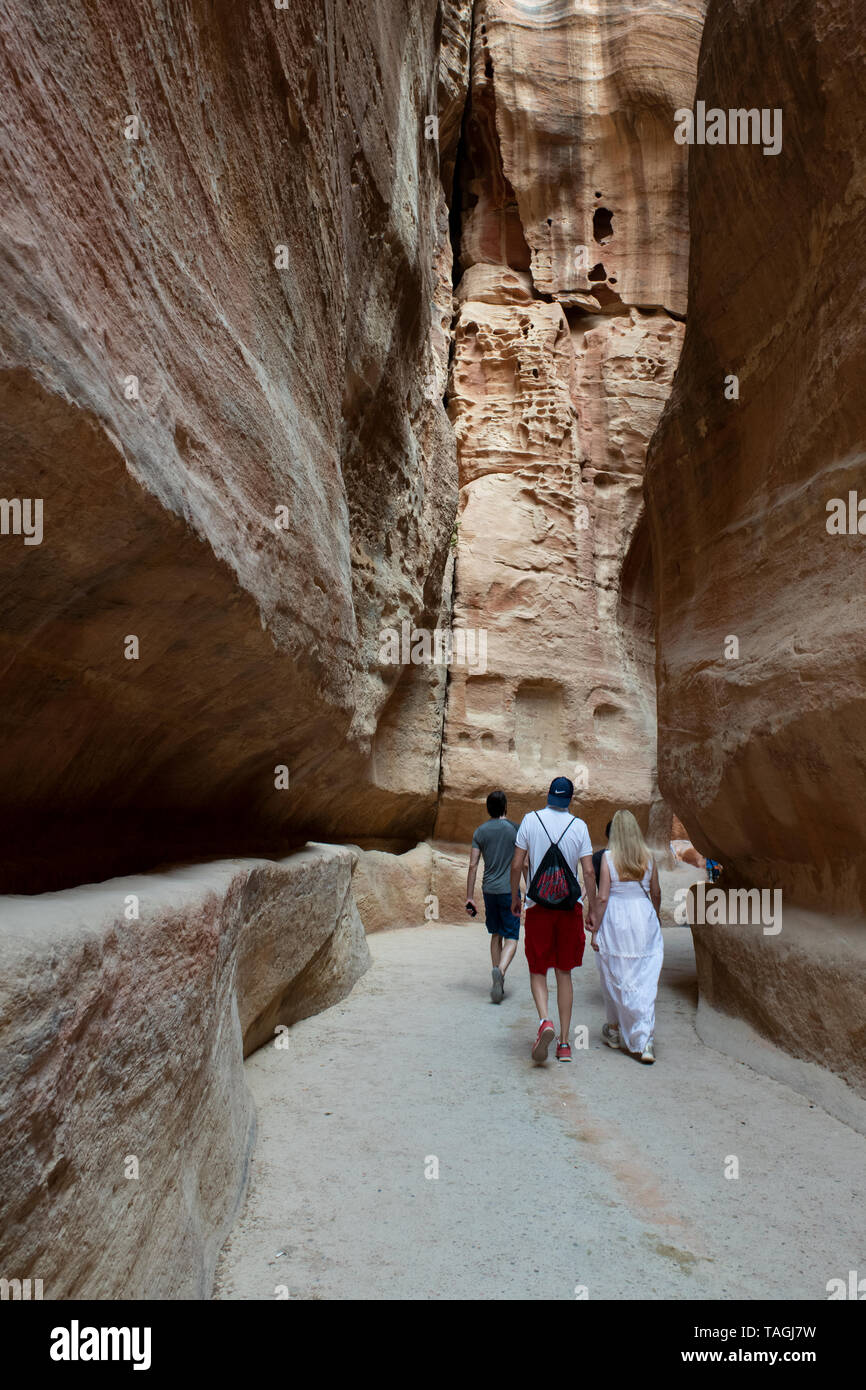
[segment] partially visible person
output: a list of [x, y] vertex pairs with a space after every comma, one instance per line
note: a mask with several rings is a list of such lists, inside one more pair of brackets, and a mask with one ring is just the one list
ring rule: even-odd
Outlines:
[[[605, 849], [593, 850], [592, 858], [593, 868], [595, 875], [596, 885], [600, 884], [601, 863]], [[605, 827], [605, 839], [609, 842], [611, 827], [610, 820]]]
[[[575, 788], [569, 779], [557, 776], [550, 785], [546, 807], [525, 816], [518, 830], [511, 867], [512, 912], [518, 910], [520, 875], [526, 873], [527, 888], [524, 945], [530, 972], [531, 992], [541, 1021], [531, 1055], [536, 1064], [545, 1062], [556, 1031], [548, 1015], [548, 970], [554, 968], [560, 1029], [555, 1058], [561, 1062], [571, 1062], [570, 1027], [573, 999], [572, 970], [582, 964], [585, 940], [577, 867], [582, 866], [590, 924], [595, 911], [595, 881], [590, 834], [584, 821], [568, 812]], [[563, 862], [555, 863], [551, 873], [567, 887], [566, 907], [557, 909], [534, 902], [531, 895], [532, 884], [552, 845]]]
[[507, 799], [503, 790], [494, 790], [487, 796], [486, 803], [489, 819], [475, 830], [473, 835], [467, 881], [467, 909], [476, 914], [478, 910], [474, 895], [478, 865], [482, 857], [484, 862], [482, 889], [487, 930], [489, 934], [492, 970], [491, 1000], [498, 1004], [502, 1002], [506, 972], [516, 953], [520, 928], [520, 904], [513, 913], [510, 877], [510, 867], [513, 855], [517, 826], [505, 817]]
[[603, 1039], [611, 1048], [621, 1048], [648, 1064], [654, 1063], [655, 1006], [659, 976], [663, 958], [663, 943], [659, 918], [661, 896], [657, 869], [634, 815], [621, 809], [612, 818], [609, 847], [603, 856], [592, 945], [598, 956], [607, 1020], [602, 1030]]

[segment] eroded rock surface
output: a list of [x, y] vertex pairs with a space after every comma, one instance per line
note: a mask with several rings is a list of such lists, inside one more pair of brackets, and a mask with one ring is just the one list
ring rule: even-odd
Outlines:
[[191, 1298], [208, 1296], [217, 1254], [243, 1195], [254, 1132], [254, 1112], [242, 1069], [243, 1054], [275, 1036], [275, 1027], [316, 1013], [347, 993], [370, 960], [351, 890], [353, 856], [350, 850], [316, 846], [278, 862], [239, 860], [121, 879], [61, 893], [0, 899], [0, 1189], [3, 1195], [0, 1264], [9, 1277], [41, 1277], [46, 1298]]
[[[493, 190], [501, 177], [503, 191], [483, 194], [470, 222], [475, 259], [485, 259], [474, 248], [491, 244], [486, 230], [497, 216], [525, 244], [536, 290], [559, 297], [590, 295], [606, 306], [617, 301], [685, 313], [688, 248], [686, 158], [671, 138], [674, 110], [691, 105], [705, 0], [666, 0], [639, 8], [615, 0], [586, 0], [578, 6], [562, 0], [536, 5], [517, 0], [478, 0], [473, 101], [495, 107], [495, 135], [501, 155], [501, 176], [488, 158]], [[514, 205], [502, 193], [512, 189]]]
[[353, 847], [358, 859], [353, 878], [353, 893], [367, 935], [380, 931], [415, 925], [424, 920], [426, 912], [430, 921], [439, 916], [438, 906], [434, 906], [432, 876], [433, 851], [428, 843], [422, 843], [400, 855], [377, 850], [365, 850]]
[[[659, 777], [665, 797], [681, 812], [698, 849], [725, 864], [726, 883], [782, 890], [784, 912], [810, 911], [813, 928], [768, 938], [760, 927], [695, 929], [702, 998], [747, 1020], [803, 1058], [828, 1064], [863, 1088], [863, 1024], [847, 982], [861, 979], [866, 873], [864, 718], [863, 536], [827, 533], [828, 502], [863, 487], [866, 351], [862, 329], [866, 179], [858, 153], [864, 143], [862, 13], [836, 1], [712, 0], [707, 17], [696, 96], [721, 109], [747, 107], [783, 110], [782, 153], [766, 157], [760, 145], [693, 146], [690, 169], [691, 256], [688, 327], [674, 390], [651, 450], [646, 478], [658, 593]], [[725, 388], [738, 377], [738, 398]]]
[[[317, 846], [283, 859], [286, 847], [315, 833], [416, 838], [432, 827], [438, 788], [445, 668], [382, 663], [382, 628], [448, 626], [456, 482], [453, 435], [443, 406], [451, 312], [451, 257], [446, 198], [467, 78], [469, 6], [323, 0], [286, 9], [152, 1], [121, 9], [103, 1], [24, 6], [0, 16], [0, 108], [5, 132], [0, 269], [4, 316], [0, 339], [0, 491], [6, 499], [40, 499], [44, 530], [35, 546], [16, 533], [0, 537], [0, 889], [40, 894], [0, 900], [2, 967], [2, 1269], [43, 1279], [46, 1297], [207, 1297], [216, 1254], [243, 1192], [253, 1127], [241, 1056], [347, 992], [369, 958], [350, 884], [354, 853]], [[215, 854], [254, 857], [147, 874], [149, 866]], [[429, 121], [442, 107], [443, 152]], [[101, 877], [98, 887], [43, 890]]]
[[486, 631], [486, 664], [454, 664], [450, 677], [437, 837], [460, 841], [475, 828], [487, 789], [502, 784], [515, 817], [538, 802], [553, 775], [566, 772], [576, 782], [578, 806], [598, 839], [613, 809], [629, 805], [665, 847], [671, 836], [656, 784], [651, 561], [648, 536], [641, 522], [644, 454], [670, 387], [680, 347], [686, 287], [686, 156], [672, 138], [674, 109], [692, 101], [702, 6], [661, 6], [636, 14], [614, 5], [532, 6], [484, 0], [475, 9], [470, 102], [456, 177], [460, 268], [449, 403], [458, 443], [460, 500], [454, 608], [454, 629]]
[[[30, 891], [157, 862], [165, 818], [173, 816], [174, 851], [236, 853], [238, 820], [254, 846], [358, 830], [416, 838], [433, 825], [444, 671], [381, 664], [379, 631], [405, 617], [430, 628], [439, 620], [456, 497], [452, 435], [442, 405], [441, 287], [451, 267], [437, 143], [424, 128], [441, 95], [453, 126], [465, 67], [466, 5], [448, 12], [445, 76], [439, 90], [437, 0], [398, 6], [381, 0], [268, 7], [144, 4], [124, 7], [98, 2], [22, 6], [0, 18], [0, 109], [7, 143], [0, 228], [2, 298], [0, 493], [44, 500], [44, 537], [39, 547], [5, 535], [0, 546], [3, 873], [0, 887]], [[395, 709], [410, 708], [416, 739], [389, 739]], [[275, 766], [289, 767], [290, 788], [274, 790]], [[139, 638], [139, 659], [125, 658], [127, 637]]]

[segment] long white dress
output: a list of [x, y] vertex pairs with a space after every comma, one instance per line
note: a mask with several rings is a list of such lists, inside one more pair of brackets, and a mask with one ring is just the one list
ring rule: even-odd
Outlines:
[[605, 851], [611, 883], [609, 900], [597, 939], [599, 968], [608, 1022], [619, 1027], [624, 1046], [631, 1052], [642, 1052], [654, 1035], [656, 994], [663, 957], [663, 941], [658, 918], [648, 895], [652, 872], [652, 860], [641, 882], [619, 880], [611, 852]]

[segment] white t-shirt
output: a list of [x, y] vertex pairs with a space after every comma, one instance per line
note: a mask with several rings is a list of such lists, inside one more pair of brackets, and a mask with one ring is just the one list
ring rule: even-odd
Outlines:
[[[518, 830], [515, 843], [518, 848], [529, 851], [529, 869], [527, 883], [531, 882], [534, 873], [552, 842], [559, 840], [559, 849], [575, 876], [579, 877], [578, 870], [581, 857], [592, 855], [592, 844], [587, 825], [583, 820], [572, 816], [568, 810], [546, 807], [537, 812], [532, 812], [524, 817]], [[527, 906], [534, 906], [533, 899], [526, 897]]]

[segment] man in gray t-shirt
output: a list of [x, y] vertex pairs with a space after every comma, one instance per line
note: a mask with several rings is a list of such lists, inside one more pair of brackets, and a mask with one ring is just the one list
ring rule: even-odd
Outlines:
[[467, 883], [467, 909], [474, 916], [477, 912], [474, 894], [479, 861], [483, 856], [484, 870], [482, 887], [487, 927], [490, 938], [492, 973], [491, 999], [500, 1004], [504, 996], [504, 976], [516, 952], [519, 939], [520, 917], [511, 911], [510, 869], [518, 827], [505, 817], [507, 802], [504, 792], [497, 790], [489, 793], [486, 803], [490, 819], [477, 828], [473, 836]]

